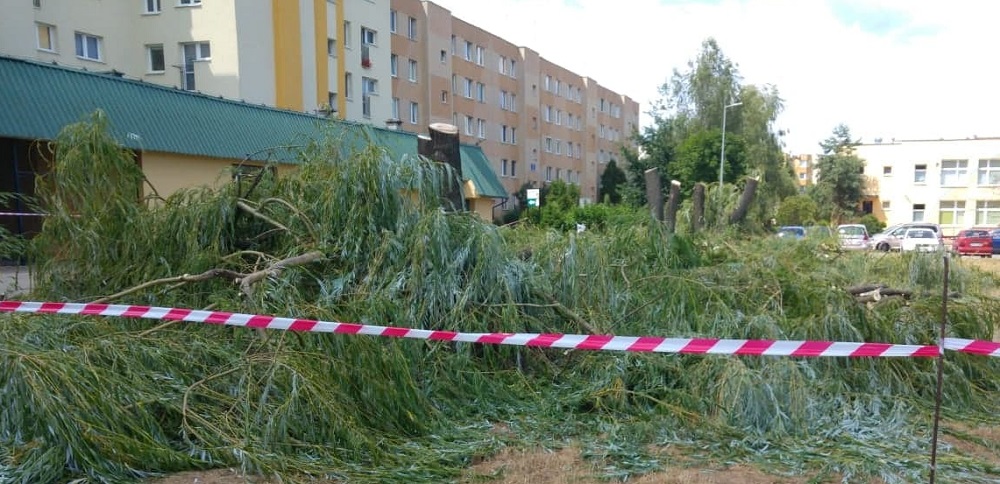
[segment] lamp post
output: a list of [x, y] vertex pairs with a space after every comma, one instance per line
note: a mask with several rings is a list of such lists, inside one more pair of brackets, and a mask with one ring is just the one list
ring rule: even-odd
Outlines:
[[729, 108], [742, 105], [742, 102], [736, 102], [724, 106], [723, 112], [722, 129], [721, 150], [720, 157], [719, 178], [720, 190], [724, 180], [724, 159], [725, 153], [726, 113]]

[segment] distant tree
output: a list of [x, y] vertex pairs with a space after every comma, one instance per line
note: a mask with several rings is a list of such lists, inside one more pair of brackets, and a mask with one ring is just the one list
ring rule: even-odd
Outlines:
[[600, 188], [598, 200], [602, 202], [606, 199], [609, 203], [616, 204], [621, 202], [622, 198], [619, 187], [626, 183], [626, 173], [618, 167], [616, 160], [612, 159], [607, 165], [600, 179]]
[[541, 190], [540, 211], [540, 225], [550, 227], [564, 229], [569, 227], [570, 214], [579, 205], [580, 191], [577, 185], [568, 184], [561, 180], [557, 180], [547, 185], [546, 190]]
[[866, 214], [859, 219], [859, 223], [865, 225], [870, 235], [871, 234], [876, 234], [880, 232], [885, 229], [886, 225], [876, 217], [872, 214]]
[[863, 173], [864, 167], [864, 162], [854, 154], [853, 148], [859, 143], [851, 138], [850, 131], [846, 125], [841, 124], [834, 128], [832, 135], [825, 140], [819, 143], [824, 152], [817, 163], [817, 198], [829, 201], [835, 213], [831, 214], [831, 220], [839, 219], [842, 214], [854, 214], [863, 198], [865, 181]]
[[814, 200], [806, 195], [795, 195], [784, 199], [781, 203], [778, 209], [776, 218], [779, 225], [805, 225], [808, 221], [812, 221], [816, 219], [818, 208]]

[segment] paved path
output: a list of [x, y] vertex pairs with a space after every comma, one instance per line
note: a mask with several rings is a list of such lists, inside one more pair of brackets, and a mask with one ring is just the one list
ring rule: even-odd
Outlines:
[[28, 267], [24, 266], [0, 266], [0, 296], [5, 296], [10, 297], [25, 293], [30, 289], [30, 280]]

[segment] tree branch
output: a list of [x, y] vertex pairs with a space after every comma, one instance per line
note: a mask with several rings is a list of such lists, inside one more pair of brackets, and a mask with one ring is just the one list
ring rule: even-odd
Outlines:
[[601, 334], [593, 325], [571, 310], [563, 305], [550, 295], [544, 295], [545, 299], [559, 312], [564, 316], [574, 321], [578, 325], [590, 334]]
[[280, 273], [283, 269], [294, 266], [302, 265], [317, 261], [324, 257], [322, 252], [315, 251], [281, 260], [264, 269], [245, 275], [239, 280], [241, 291], [248, 296], [251, 294], [250, 289], [251, 285], [269, 276], [275, 276]]
[[217, 269], [211, 269], [200, 274], [194, 275], [184, 274], [184, 275], [158, 279], [146, 282], [114, 294], [98, 299], [92, 302], [97, 304], [104, 303], [137, 292], [150, 287], [163, 284], [174, 283], [183, 284], [193, 282], [199, 282], [218, 277], [225, 277], [238, 281], [247, 275], [230, 270], [215, 268]]

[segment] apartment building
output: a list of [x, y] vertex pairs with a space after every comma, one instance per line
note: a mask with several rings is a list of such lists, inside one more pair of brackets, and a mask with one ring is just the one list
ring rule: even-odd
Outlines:
[[528, 47], [519, 46], [454, 16], [449, 11], [430, 1], [412, 0], [392, 0], [389, 14], [392, 37], [392, 112], [401, 122], [402, 130], [422, 131], [428, 123], [447, 122], [458, 126], [463, 141], [481, 146], [509, 192], [513, 193], [528, 183], [539, 185], [559, 179], [580, 186], [582, 203], [597, 201], [599, 178], [609, 160], [620, 159], [620, 145], [631, 142], [629, 136], [638, 125], [638, 103], [599, 84], [595, 80], [573, 72], [550, 61]]
[[97, 71], [114, 71], [151, 83], [306, 112], [335, 113], [338, 118], [382, 124], [391, 115], [390, 74], [389, 0], [205, 0], [5, 0], [0, 22], [0, 53]]
[[897, 140], [858, 145], [855, 149], [857, 155], [865, 161], [865, 175], [868, 181], [863, 210], [874, 214], [888, 224], [913, 221], [926, 221], [940, 224], [945, 235], [953, 235], [962, 228], [973, 226], [1000, 226], [1000, 137], [983, 138], [922, 140]]
[[811, 154], [800, 154], [798, 155], [788, 155], [788, 160], [792, 167], [798, 186], [801, 190], [808, 186], [815, 184], [817, 172], [815, 165], [818, 161], [818, 157]]

